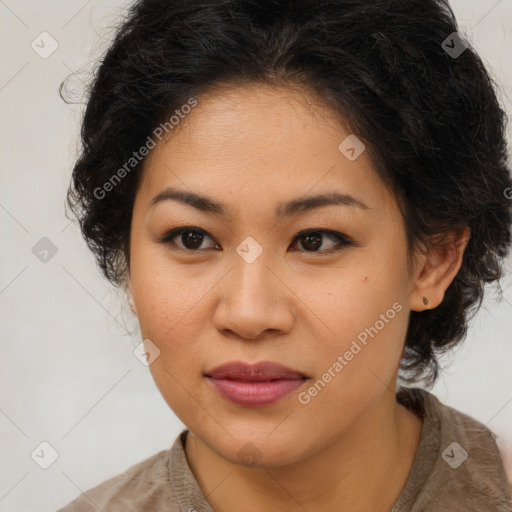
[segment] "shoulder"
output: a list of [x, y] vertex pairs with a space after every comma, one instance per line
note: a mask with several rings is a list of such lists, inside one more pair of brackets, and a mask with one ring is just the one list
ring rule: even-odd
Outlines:
[[[403, 390], [409, 396], [404, 399], [424, 418], [420, 444], [408, 484], [409, 497], [414, 506], [410, 510], [424, 511], [435, 510], [464, 510], [495, 512], [512, 512], [511, 489], [496, 442], [496, 436], [484, 425], [475, 419], [443, 403], [433, 395], [422, 389]], [[406, 506], [403, 510], [409, 510]]]
[[169, 481], [168, 471], [170, 450], [163, 450], [145, 460], [134, 465], [122, 473], [84, 492], [72, 502], [57, 512], [95, 512], [99, 510], [106, 512], [122, 510], [126, 512], [133, 512], [147, 510], [172, 512], [179, 509], [174, 498], [172, 487]]

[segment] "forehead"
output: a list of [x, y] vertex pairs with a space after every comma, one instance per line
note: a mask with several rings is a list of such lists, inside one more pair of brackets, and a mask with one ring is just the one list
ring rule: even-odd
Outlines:
[[339, 149], [342, 143], [353, 135], [348, 127], [341, 123], [337, 114], [316, 97], [295, 89], [252, 84], [234, 89], [220, 89], [199, 97], [197, 106], [180, 120], [179, 125], [151, 151], [146, 160], [140, 192], [148, 202], [166, 186], [178, 185], [182, 188], [200, 189], [237, 200], [251, 196], [260, 202], [278, 200], [334, 188], [357, 196], [362, 192], [371, 201], [384, 198], [386, 192], [372, 165], [369, 155], [364, 150], [355, 160], [351, 160]]

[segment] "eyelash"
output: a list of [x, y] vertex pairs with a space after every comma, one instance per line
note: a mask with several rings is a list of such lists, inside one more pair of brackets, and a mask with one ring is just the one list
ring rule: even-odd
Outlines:
[[[349, 246], [355, 245], [354, 242], [341, 233], [335, 231], [322, 229], [308, 229], [300, 232], [295, 236], [292, 242], [292, 246], [300, 239], [312, 234], [319, 234], [326, 235], [330, 238], [338, 242], [336, 246], [328, 250], [312, 251], [303, 250], [302, 252], [313, 254], [326, 254], [338, 252]], [[157, 242], [168, 245], [175, 245], [172, 240], [186, 233], [190, 233], [191, 232], [208, 236], [213, 239], [207, 232], [199, 228], [191, 226], [187, 226], [183, 227], [177, 228], [171, 230], [157, 240]], [[209, 249], [190, 249], [178, 247], [178, 250], [190, 253], [202, 252]]]

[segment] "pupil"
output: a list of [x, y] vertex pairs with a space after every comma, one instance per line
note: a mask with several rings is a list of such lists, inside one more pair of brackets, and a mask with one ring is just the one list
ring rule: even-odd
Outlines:
[[305, 239], [306, 243], [303, 243], [303, 245], [307, 251], [311, 249], [314, 250], [319, 248], [320, 247], [322, 242], [321, 241], [322, 237], [320, 234], [316, 233], [312, 233], [312, 234], [305, 235], [304, 239]]
[[202, 239], [202, 234], [196, 231], [190, 231], [182, 234], [182, 241], [185, 247], [189, 249], [196, 249], [201, 245]]

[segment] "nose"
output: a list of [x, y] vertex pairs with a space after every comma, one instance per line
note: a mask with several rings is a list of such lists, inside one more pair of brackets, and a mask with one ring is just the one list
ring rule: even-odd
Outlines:
[[218, 286], [219, 300], [214, 316], [214, 325], [219, 332], [248, 340], [254, 340], [290, 332], [294, 322], [293, 293], [286, 284], [286, 280], [280, 272], [271, 268], [272, 264], [264, 255], [264, 250], [262, 255], [250, 264], [236, 254], [233, 259], [233, 264], [229, 273], [220, 282]]

